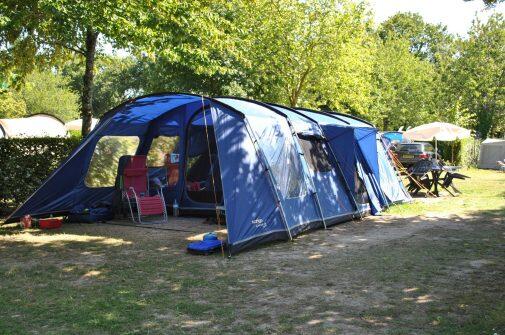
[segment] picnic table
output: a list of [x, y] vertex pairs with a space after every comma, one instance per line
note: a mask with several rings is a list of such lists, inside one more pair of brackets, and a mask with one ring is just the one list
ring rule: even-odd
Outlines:
[[[439, 197], [439, 187], [441, 187], [445, 190], [452, 196], [456, 196], [455, 193], [461, 193], [455, 186], [453, 182], [454, 179], [461, 179], [463, 180], [470, 177], [456, 172], [462, 167], [456, 166], [444, 165], [437, 160], [424, 159], [419, 161], [410, 168], [409, 175], [409, 183], [407, 187], [409, 191], [415, 195], [423, 188], [428, 191], [427, 192]], [[449, 187], [453, 188], [454, 193], [450, 191]]]

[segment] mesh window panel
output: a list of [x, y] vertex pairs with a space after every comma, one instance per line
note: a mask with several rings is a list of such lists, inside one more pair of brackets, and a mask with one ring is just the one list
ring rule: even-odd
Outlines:
[[323, 143], [323, 142], [316, 139], [305, 139], [301, 138], [300, 143], [304, 153], [305, 158], [310, 167], [313, 171], [324, 172], [328, 172], [332, 170], [332, 165], [331, 165]]
[[139, 144], [139, 138], [135, 136], [104, 136], [97, 142], [85, 179], [85, 186], [94, 188], [103, 187], [113, 187], [115, 184], [119, 160], [121, 156], [130, 155], [134, 155]]

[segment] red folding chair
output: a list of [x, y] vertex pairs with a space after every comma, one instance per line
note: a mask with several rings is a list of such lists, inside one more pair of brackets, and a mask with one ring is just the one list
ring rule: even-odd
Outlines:
[[123, 171], [122, 190], [123, 198], [128, 201], [132, 222], [137, 223], [134, 213], [134, 207], [136, 208], [138, 220], [138, 223], [143, 223], [142, 218], [144, 216], [162, 216], [164, 222], [168, 222], [168, 218], [161, 183], [159, 183], [157, 193], [156, 195], [151, 196], [149, 192], [148, 171], [146, 162], [147, 158], [145, 155], [139, 155], [133, 156], [127, 162]]

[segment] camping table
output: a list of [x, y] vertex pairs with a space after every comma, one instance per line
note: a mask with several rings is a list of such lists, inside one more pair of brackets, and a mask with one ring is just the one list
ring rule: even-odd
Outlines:
[[439, 196], [438, 186], [444, 186], [440, 183], [441, 177], [440, 179], [441, 175], [445, 170], [446, 174], [448, 172], [454, 172], [460, 169], [462, 167], [458, 166], [442, 166], [437, 163], [438, 162], [433, 162], [433, 165], [431, 170], [432, 178], [432, 184], [434, 188], [433, 192], [438, 198]]

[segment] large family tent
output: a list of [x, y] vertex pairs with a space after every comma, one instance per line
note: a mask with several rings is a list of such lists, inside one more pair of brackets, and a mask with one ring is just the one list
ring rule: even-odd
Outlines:
[[[272, 107], [251, 101], [229, 98], [214, 99], [188, 94], [167, 93], [146, 96], [131, 100], [106, 113], [95, 128], [35, 193], [10, 216], [9, 221], [16, 220], [26, 214], [38, 217], [69, 214], [80, 208], [92, 208], [98, 204], [112, 203], [117, 191], [115, 184], [120, 157], [131, 155], [147, 155], [150, 176], [166, 177], [166, 156], [171, 157], [171, 163], [177, 165], [179, 179], [166, 178], [165, 201], [169, 208], [176, 200], [182, 211], [212, 213], [218, 208], [225, 211], [230, 253], [236, 253], [244, 248], [264, 242], [282, 239], [290, 239], [309, 228], [326, 226], [351, 219], [359, 215], [351, 194], [347, 190], [336, 161], [330, 155], [318, 126], [307, 118], [300, 118], [291, 123], [286, 114]], [[207, 186], [194, 188], [195, 183]]]
[[377, 146], [377, 130], [368, 123], [345, 116], [338, 116], [306, 110], [297, 110], [286, 107], [233, 97], [210, 98], [189, 94], [165, 93], [141, 97], [128, 101], [105, 114], [94, 129], [37, 191], [11, 215], [8, 221], [16, 220], [27, 214], [37, 217], [53, 215], [67, 215], [84, 208], [113, 208], [118, 192], [118, 179], [123, 161], [131, 156], [147, 156], [149, 179], [159, 179], [166, 186], [163, 190], [165, 204], [170, 210], [176, 203], [183, 214], [225, 215], [229, 250], [231, 254], [260, 243], [276, 240], [290, 239], [311, 228], [325, 227], [361, 216], [366, 211], [377, 212], [398, 198], [382, 191], [381, 187], [395, 186], [392, 171], [385, 177], [380, 175], [387, 166], [379, 164], [380, 151]]

